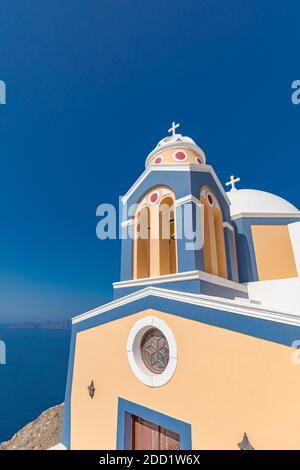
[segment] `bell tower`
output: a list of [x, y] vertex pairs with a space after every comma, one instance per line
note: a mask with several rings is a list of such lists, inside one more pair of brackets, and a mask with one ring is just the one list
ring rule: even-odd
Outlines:
[[181, 291], [233, 298], [237, 296], [242, 297], [246, 295], [246, 289], [239, 284], [235, 244], [235, 230], [231, 222], [228, 197], [212, 166], [207, 164], [205, 153], [191, 138], [178, 133], [179, 123], [173, 122], [169, 131], [170, 135], [160, 140], [154, 149], [147, 155], [144, 172], [122, 198], [122, 236], [121, 281], [114, 284], [115, 295], [119, 297], [150, 286]]

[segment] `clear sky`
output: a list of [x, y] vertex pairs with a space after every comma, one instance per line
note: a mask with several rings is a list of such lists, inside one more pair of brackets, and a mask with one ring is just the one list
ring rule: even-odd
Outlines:
[[299, 168], [300, 141], [299, 137], [300, 107], [291, 103], [291, 82], [299, 78], [300, 3], [296, 1], [262, 0], [150, 0], [73, 0], [69, 3], [58, 0], [0, 0], [0, 79], [7, 83], [7, 105], [0, 105], [0, 205], [1, 209], [0, 240], [0, 321], [17, 320], [38, 320], [67, 318], [108, 301], [112, 296], [111, 283], [119, 279], [119, 241], [101, 241], [96, 238], [96, 208], [101, 202], [118, 203], [118, 196], [126, 192], [143, 170], [146, 156], [166, 133], [172, 120], [180, 121], [182, 133], [191, 137], [204, 149], [208, 163], [213, 165], [223, 184], [231, 174], [241, 177], [240, 188], [254, 188], [274, 192], [300, 207]]

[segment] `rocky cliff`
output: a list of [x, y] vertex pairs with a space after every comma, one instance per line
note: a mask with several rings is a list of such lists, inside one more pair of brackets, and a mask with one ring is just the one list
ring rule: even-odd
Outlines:
[[28, 424], [20, 430], [9, 440], [0, 444], [0, 450], [46, 450], [58, 443], [60, 440], [60, 435], [63, 412], [63, 404], [59, 404], [45, 411], [33, 421]]

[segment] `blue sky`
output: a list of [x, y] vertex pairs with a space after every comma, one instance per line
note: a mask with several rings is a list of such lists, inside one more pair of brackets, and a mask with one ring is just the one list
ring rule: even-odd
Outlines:
[[150, 2], [134, 0], [74, 0], [68, 3], [57, 0], [2, 0], [0, 18], [0, 78], [7, 84], [7, 104], [0, 107], [0, 206], [1, 210], [0, 243], [0, 321], [56, 319], [70, 317], [112, 299], [112, 282], [119, 279], [119, 241], [99, 241], [96, 237], [96, 207], [103, 202], [117, 203], [119, 195], [124, 194], [143, 170], [146, 156], [166, 133], [172, 120], [180, 121], [183, 134], [193, 137], [206, 153], [208, 163], [212, 164], [223, 184], [231, 173], [241, 177], [240, 188], [254, 188], [274, 192], [300, 207], [299, 174], [299, 134], [300, 106], [293, 105], [290, 98], [292, 80], [300, 79], [299, 62], [299, 1], [238, 0], [163, 0]]

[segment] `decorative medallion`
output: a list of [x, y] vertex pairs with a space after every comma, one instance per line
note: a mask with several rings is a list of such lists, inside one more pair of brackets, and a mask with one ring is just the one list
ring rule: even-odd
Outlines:
[[214, 200], [213, 196], [209, 193], [207, 193], [207, 200], [210, 206], [213, 206], [214, 204]]
[[187, 158], [187, 154], [185, 152], [181, 151], [178, 151], [173, 154], [173, 158], [178, 161], [185, 161]]
[[95, 388], [93, 380], [92, 380], [90, 384], [87, 388], [88, 388], [89, 395], [91, 399], [93, 399], [95, 392], [96, 389]]
[[141, 344], [141, 355], [145, 365], [152, 372], [157, 374], [161, 374], [166, 368], [168, 364], [169, 360], [169, 348], [168, 343], [166, 338], [161, 331], [156, 328], [152, 328], [145, 333], [142, 339]]
[[155, 158], [154, 163], [157, 164], [161, 164], [163, 161], [163, 157], [161, 156], [159, 156]]
[[253, 446], [250, 443], [248, 437], [246, 433], [244, 433], [243, 439], [239, 444], [238, 442], [238, 447], [242, 450], [255, 450]]
[[149, 200], [151, 204], [153, 204], [157, 203], [159, 199], [159, 194], [156, 192], [154, 192], [150, 195]]

